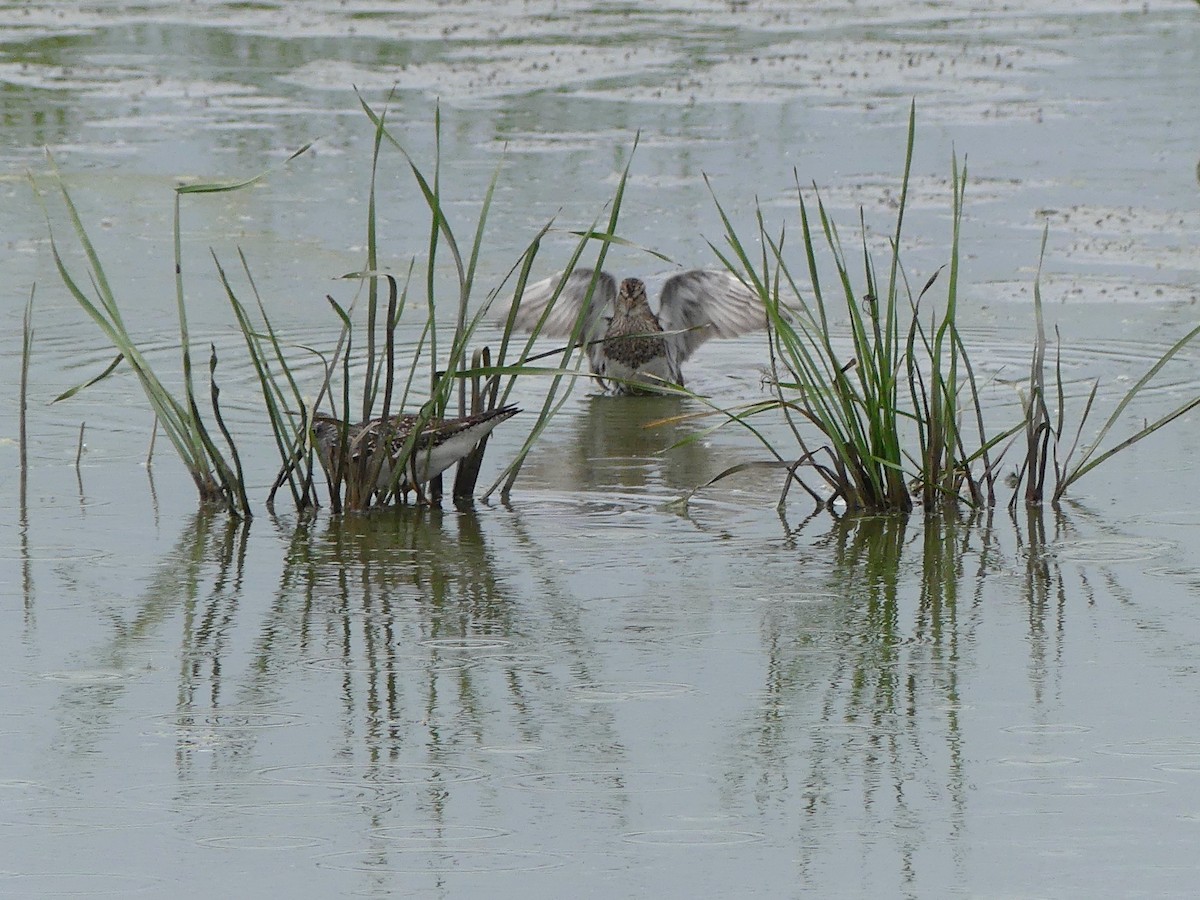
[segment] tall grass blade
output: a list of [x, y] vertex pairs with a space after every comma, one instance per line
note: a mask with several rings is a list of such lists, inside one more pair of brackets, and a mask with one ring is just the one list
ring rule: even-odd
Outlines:
[[[301, 473], [299, 485], [293, 476], [290, 461], [297, 458], [303, 446], [303, 424], [298, 428], [286, 410], [291, 403], [304, 412], [301, 395], [266, 312], [243, 253], [239, 249], [239, 259], [257, 301], [267, 334], [265, 340], [251, 320], [248, 311], [235, 292], [224, 268], [214, 252], [213, 257], [218, 276], [235, 316], [259, 383], [274, 441], [287, 472], [287, 480], [297, 508], [304, 509], [312, 501], [304, 485], [310, 483], [311, 468]], [[285, 394], [284, 389], [275, 373], [276, 365], [282, 371], [290, 389], [291, 401]], [[230, 452], [236, 458], [237, 451], [230, 440]], [[238, 465], [238, 482], [243, 477]], [[268, 499], [268, 507], [273, 501], [273, 493]], [[273, 353], [275, 364], [270, 360]]]
[[[725, 234], [726, 253], [710, 244], [725, 265], [759, 294], [767, 311], [772, 393], [801, 452], [797, 465], [814, 469], [850, 510], [908, 511], [916, 493], [926, 509], [952, 499], [983, 506], [993, 497], [997, 461], [990, 453], [1008, 436], [990, 437], [986, 434], [978, 383], [957, 325], [961, 230], [968, 168], [952, 156], [952, 228], [948, 263], [929, 276], [916, 299], [901, 259], [915, 145], [915, 103], [910, 108], [897, 215], [889, 239], [890, 257], [886, 271], [875, 266], [865, 214], [859, 210], [857, 255], [861, 260], [861, 276], [855, 275], [835, 221], [815, 185], [811, 202], [795, 174], [802, 261], [808, 279], [801, 287], [784, 254], [784, 231], [775, 238], [765, 226], [761, 207], [756, 208], [760, 260], [755, 262], [713, 191]], [[925, 300], [943, 268], [948, 268], [944, 305], [930, 309]], [[970, 449], [960, 423], [972, 415], [979, 439], [979, 449]], [[844, 315], [846, 334], [842, 339], [834, 323]], [[819, 438], [805, 438], [814, 428]], [[971, 468], [982, 459], [982, 471]]]
[[28, 377], [34, 336], [33, 317], [33, 308], [36, 285], [31, 288], [30, 296], [25, 307], [22, 322], [22, 352], [19, 385], [19, 456], [20, 478], [20, 504], [23, 519], [26, 506], [27, 473], [28, 461], [27, 401], [28, 395]]
[[230, 506], [231, 513], [239, 518], [249, 519], [252, 515], [248, 498], [245, 491], [244, 473], [234, 440], [222, 417], [219, 404], [219, 396], [220, 390], [215, 377], [218, 360], [215, 344], [210, 344], [210, 360], [209, 365], [211, 405], [216, 423], [229, 448], [237, 476], [231, 479], [228, 487], [236, 493], [239, 503]]
[[125, 358], [123, 354], [118, 354], [114, 359], [102, 372], [90, 379], [63, 392], [54, 398], [50, 404], [54, 404], [69, 399], [84, 390], [102, 381], [114, 372]]
[[[370, 273], [378, 270], [377, 233], [377, 178], [388, 103], [380, 114], [374, 132], [370, 181], [368, 193], [367, 228], [367, 249], [366, 268]], [[362, 421], [371, 419], [375, 399], [376, 387], [374, 368], [376, 364], [375, 344], [378, 298], [378, 281], [372, 277], [368, 282], [367, 342], [362, 411]], [[389, 104], [394, 94], [394, 89], [387, 99]]]
[[191, 415], [164, 387], [136, 346], [125, 327], [100, 260], [88, 236], [87, 232], [64, 184], [60, 180], [58, 187], [76, 234], [88, 263], [90, 281], [97, 295], [97, 303], [77, 284], [61, 254], [48, 214], [44, 208], [53, 258], [63, 284], [124, 358], [128, 361], [172, 444], [193, 477], [204, 501], [212, 498], [219, 489], [212, 477], [203, 448], [194, 438]]
[[1079, 461], [1056, 486], [1054, 499], [1058, 500], [1075, 481], [1117, 453], [1136, 443], [1200, 405], [1200, 398], [1190, 400], [1146, 426], [1105, 452], [1096, 455], [1099, 446], [1125, 410], [1165, 365], [1200, 334], [1200, 325], [1197, 325], [1172, 345], [1126, 393], [1100, 429], [1095, 439], [1082, 453]]
[[801, 461], [775, 460], [753, 460], [731, 465], [702, 484], [692, 489], [672, 504], [686, 507], [698, 492], [736, 474], [747, 471], [767, 469], [789, 469], [792, 473]]

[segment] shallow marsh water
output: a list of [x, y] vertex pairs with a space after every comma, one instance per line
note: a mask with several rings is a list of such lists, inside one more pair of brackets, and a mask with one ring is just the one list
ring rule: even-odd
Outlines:
[[[1, 397], [0, 546], [0, 895], [1014, 897], [1191, 896], [1200, 870], [1200, 582], [1193, 460], [1200, 424], [1182, 421], [1082, 481], [1064, 510], [958, 518], [813, 518], [799, 494], [779, 517], [775, 477], [752, 473], [701, 492], [685, 514], [666, 502], [757, 451], [747, 435], [725, 432], [662, 454], [703, 422], [646, 432], [639, 424], [698, 408], [678, 401], [573, 396], [533, 456], [509, 503], [349, 518], [258, 517], [246, 528], [196, 511], [191, 482], [161, 445], [148, 471], [149, 413], [130, 379], [111, 380], [63, 405], [45, 401], [103, 368], [112, 354], [57, 282], [39, 209], [25, 177], [49, 146], [157, 363], [176, 355], [170, 239], [171, 189], [177, 178], [237, 178], [259, 172], [314, 137], [316, 148], [249, 192], [187, 202], [183, 215], [192, 331], [220, 349], [223, 394], [260, 502], [274, 469], [253, 386], [207, 253], [231, 260], [244, 247], [267, 303], [293, 342], [332, 345], [334, 324], [323, 295], [353, 296], [336, 276], [362, 267], [371, 132], [349, 85], [377, 104], [398, 83], [389, 119], [419, 161], [430, 161], [434, 98], [442, 100], [444, 180], [465, 233], [494, 165], [505, 160], [480, 277], [494, 283], [547, 218], [561, 220], [540, 258], [549, 272], [608, 200], [640, 128], [621, 234], [687, 265], [707, 264], [720, 227], [702, 172], [740, 225], [752, 227], [752, 197], [795, 230], [791, 184], [816, 180], [848, 236], [860, 204], [879, 235], [890, 230], [908, 99], [917, 96], [919, 121], [907, 264], [916, 285], [947, 260], [950, 147], [968, 156], [964, 327], [998, 421], [1014, 416], [1031, 332], [1031, 283], [1043, 221], [1051, 227], [1044, 288], [1076, 408], [1096, 376], [1105, 412], [1168, 344], [1195, 323], [1198, 288], [1200, 12], [1194, 4], [828, 4], [816, 12], [789, 3], [608, 5], [331, 3], [208, 4], [200, 17], [173, 4], [0, 4], [0, 228], [5, 297], [0, 374], [16, 384], [21, 306], [37, 281], [28, 508], [18, 505], [15, 389]], [[708, 344], [687, 369], [692, 385], [725, 405], [760, 396], [761, 340]], [[402, 272], [427, 242], [420, 197], [395, 153], [379, 186], [388, 266]], [[1188, 350], [1129, 420], [1160, 414], [1200, 389], [1200, 350]], [[520, 418], [496, 432], [489, 471], [521, 444]], [[661, 262], [617, 248], [614, 267], [653, 272]], [[83, 466], [73, 468], [79, 422], [88, 422]]]

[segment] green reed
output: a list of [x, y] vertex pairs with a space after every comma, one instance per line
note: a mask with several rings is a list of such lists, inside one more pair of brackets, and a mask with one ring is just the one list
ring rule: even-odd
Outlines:
[[[768, 314], [772, 399], [725, 414], [740, 424], [767, 411], [780, 410], [801, 453], [782, 452], [754, 430], [776, 457], [767, 464], [789, 469], [788, 487], [804, 469], [815, 472], [831, 493], [827, 503], [840, 498], [850, 510], [911, 510], [916, 495], [927, 509], [950, 497], [984, 503], [996, 475], [989, 451], [996, 441], [979, 432], [980, 446], [969, 449], [961, 424], [966, 415], [983, 422], [977, 386], [957, 327], [959, 236], [967, 169], [953, 162], [953, 224], [947, 292], [941, 305], [924, 300], [936, 283], [936, 273], [914, 297], [900, 259], [915, 134], [915, 106], [910, 113], [899, 204], [884, 275], [879, 270], [868, 246], [866, 219], [860, 214], [861, 275], [856, 279], [840, 233], [814, 186], [815, 209], [796, 183], [802, 244], [801, 255], [807, 278], [798, 277], [784, 252], [785, 232], [769, 233], [760, 210], [756, 216], [760, 257], [753, 259], [718, 199], [717, 206], [725, 227], [726, 251], [713, 247], [724, 263], [760, 295]], [[841, 312], [849, 324], [849, 347], [840, 341], [833, 321]], [[817, 262], [822, 249], [832, 259], [833, 271], [829, 276]]]
[[[328, 478], [330, 503], [335, 511], [361, 509], [408, 499], [399, 489], [422, 430], [446, 418], [481, 413], [507, 404], [520, 377], [546, 376], [540, 408], [517, 455], [485, 494], [509, 492], [533, 443], [562, 406], [576, 381], [587, 376], [578, 339], [553, 352], [555, 363], [539, 364], [545, 353], [533, 353], [539, 330], [516, 338], [510, 314], [494, 354], [490, 346], [474, 346], [496, 300], [518, 306], [543, 240], [555, 225], [552, 219], [539, 229], [503, 279], [480, 299], [477, 273], [502, 164], [493, 172], [466, 241], [447, 215], [442, 188], [441, 117], [435, 114], [435, 151], [431, 171], [418, 164], [388, 126], [385, 114], [358, 98], [374, 129], [364, 268], [343, 277], [358, 284], [358, 294], [346, 305], [326, 294], [338, 331], [330, 350], [288, 344], [276, 329], [244, 253], [238, 249], [238, 272], [229, 271], [214, 251], [211, 257], [256, 377], [281, 467], [267, 499], [268, 509], [285, 483], [298, 509], [318, 505], [312, 421], [320, 408], [342, 421], [340, 445]], [[251, 515], [243, 468], [235, 440], [222, 417], [215, 374], [218, 359], [215, 346], [210, 347], [208, 412], [202, 413], [194, 370], [185, 294], [181, 230], [182, 205], [191, 197], [242, 190], [262, 180], [269, 172], [237, 182], [193, 184], [176, 188], [174, 212], [174, 261], [182, 388], [178, 396], [167, 388], [127, 328], [114, 289], [61, 176], [55, 181], [86, 264], [86, 277], [77, 277], [62, 254], [46, 211], [55, 261], [65, 286], [118, 352], [104, 372], [59, 396], [61, 401], [108, 377], [124, 364], [134, 371], [163, 430], [193, 478], [203, 501], [222, 504], [240, 517]], [[379, 252], [377, 189], [386, 150], [398, 150], [430, 214], [423, 277], [415, 279], [417, 255], [408, 260], [406, 276], [389, 274]], [[386, 438], [368, 459], [348, 452], [353, 422], [384, 421], [408, 410], [418, 421], [397, 453]], [[615, 232], [628, 172], [627, 165], [608, 209], [607, 228], [598, 228], [598, 220], [581, 233], [565, 272], [570, 272], [595, 245], [598, 270], [611, 243], [624, 243]], [[460, 463], [451, 488], [455, 502], [473, 498], [487, 439]], [[325, 372], [314, 397], [295, 368], [298, 354], [317, 354]], [[396, 335], [402, 321], [415, 319], [419, 337], [409, 359], [398, 359]], [[442, 304], [438, 260], [449, 257], [455, 275], [452, 302]], [[440, 475], [429, 486], [428, 499], [436, 503], [442, 492]], [[379, 475], [386, 464], [392, 473], [390, 484], [382, 484]], [[359, 322], [358, 303], [365, 297], [365, 325]], [[360, 382], [351, 376], [358, 363], [365, 369]]]
[[1065, 392], [1061, 364], [1061, 337], [1055, 361], [1053, 386], [1056, 411], [1051, 415], [1047, 398], [1048, 392], [1046, 354], [1047, 342], [1040, 282], [1049, 227], [1044, 230], [1034, 286], [1035, 333], [1032, 349], [1028, 396], [1022, 398], [1024, 414], [1025, 455], [1018, 468], [1010, 506], [1015, 506], [1019, 495], [1028, 504], [1042, 504], [1048, 492], [1053, 503], [1057, 503], [1078, 479], [1123, 450], [1137, 443], [1200, 405], [1200, 397], [1191, 398], [1103, 451], [1100, 447], [1130, 405], [1168, 363], [1200, 334], [1199, 324], [1180, 338], [1125, 392], [1092, 441], [1080, 450], [1080, 439], [1094, 409], [1100, 380], [1093, 381], [1069, 444], [1066, 431]]
[[[717, 412], [726, 420], [749, 429], [774, 458], [738, 464], [717, 475], [713, 482], [750, 467], [782, 468], [789, 474], [779, 501], [782, 505], [792, 484], [801, 484], [820, 505], [840, 500], [852, 511], [909, 511], [917, 501], [927, 511], [945, 502], [994, 507], [1000, 464], [1018, 432], [1024, 434], [1024, 455], [1018, 462], [1012, 503], [1058, 502], [1071, 485], [1102, 462], [1200, 405], [1200, 398], [1191, 399], [1104, 451], [1099, 448], [1122, 414], [1156, 374], [1200, 333], [1200, 325], [1179, 339], [1122, 398], [1093, 441], [1075, 455], [1098, 390], [1094, 383], [1069, 446], [1064, 435], [1065, 395], [1060, 364], [1055, 364], [1056, 413], [1051, 415], [1047, 383], [1046, 342], [1039, 269], [1034, 284], [1035, 338], [1031, 352], [1029, 388], [1019, 423], [992, 431], [986, 425], [978, 382], [958, 326], [961, 221], [967, 184], [967, 166], [952, 158], [949, 259], [914, 296], [900, 259], [915, 133], [915, 104], [910, 113], [898, 210], [883, 278], [867, 245], [867, 224], [859, 213], [861, 273], [856, 277], [838, 231], [814, 185], [815, 209], [797, 183], [804, 277], [797, 277], [784, 252], [784, 232], [769, 234], [760, 209], [757, 215], [758, 258], [753, 258], [717, 199], [725, 229], [726, 250], [712, 247], [722, 261], [760, 295], [768, 314], [771, 399]], [[782, 412], [798, 451], [773, 445], [752, 420], [767, 412]], [[800, 472], [814, 471], [826, 489], [823, 495], [802, 480]], [[929, 299], [942, 272], [946, 270], [944, 297], [936, 304]], [[824, 253], [833, 261], [831, 276], [817, 262]], [[849, 346], [845, 348], [839, 314], [848, 322]]]
[[[558, 366], [536, 366], [532, 347], [540, 330], [516, 340], [509, 314], [494, 356], [490, 346], [473, 347], [494, 303], [502, 297], [515, 308], [519, 304], [542, 241], [553, 226], [553, 219], [540, 229], [499, 284], [478, 301], [478, 266], [486, 241], [488, 219], [503, 166], [498, 164], [486, 187], [467, 243], [446, 212], [442, 189], [441, 116], [435, 113], [435, 151], [431, 170], [418, 163], [388, 126], [386, 108], [378, 112], [360, 96], [360, 105], [375, 129], [367, 212], [365, 269], [345, 276], [366, 286], [365, 338], [356, 324], [356, 299], [346, 307], [327, 297], [341, 327], [334, 351], [322, 357], [326, 375], [313, 403], [305, 405], [261, 300], [257, 304], [261, 326], [250, 318], [222, 270], [221, 276], [258, 373], [283, 464], [267, 502], [270, 506], [280, 485], [288, 483], [299, 507], [315, 504], [311, 417], [323, 402], [342, 423], [332, 471], [326, 473], [334, 510], [355, 510], [407, 500], [399, 485], [410, 465], [422, 429], [443, 419], [487, 412], [507, 404], [519, 377], [549, 376], [541, 408], [517, 456], [484, 495], [508, 493], [530, 448], [565, 400], [585, 358], [574, 340], [560, 350]], [[403, 282], [381, 269], [378, 239], [376, 190], [385, 148], [399, 152], [430, 214], [423, 279], [413, 280], [417, 258], [410, 259]], [[381, 439], [371, 455], [350, 453], [352, 422], [390, 421], [392, 416], [408, 408], [417, 420], [397, 452]], [[608, 232], [591, 228], [581, 234], [571, 261], [572, 267], [592, 243], [599, 243], [597, 267], [611, 243], [621, 240], [613, 235], [628, 171], [627, 167], [610, 207]], [[473, 498], [488, 440], [484, 438], [458, 466], [450, 492], [456, 504]], [[419, 318], [419, 338], [407, 363], [397, 359], [396, 334], [406, 312]], [[440, 303], [441, 284], [435, 276], [437, 260], [448, 256], [453, 267], [452, 302]], [[352, 384], [352, 364], [358, 344], [365, 345], [361, 385]], [[428, 500], [438, 502], [443, 491], [440, 475], [429, 485]], [[390, 483], [381, 486], [379, 476], [386, 464], [391, 472]], [[378, 289], [381, 280], [389, 286], [386, 307]], [[283, 372], [285, 387], [272, 372]]]
[[18, 426], [19, 432], [20, 508], [24, 511], [26, 504], [28, 453], [27, 410], [28, 386], [28, 376], [34, 336], [33, 315], [33, 308], [36, 286], [33, 286], [25, 307], [22, 322], [22, 348], [18, 398], [19, 416]]
[[[91, 292], [85, 290], [63, 256], [40, 191], [34, 183], [35, 192], [43, 205], [55, 264], [64, 286], [117, 350], [117, 357], [100, 375], [61, 394], [55, 401], [64, 400], [110, 376], [123, 362], [132, 369], [164, 431], [192, 477], [203, 502], [221, 504], [238, 516], [249, 517], [251, 513], [242, 480], [236, 451], [230, 443], [230, 458], [217, 446], [200, 411], [195, 392], [183, 281], [183, 266], [180, 236], [180, 207], [182, 195], [237, 189], [258, 179], [236, 185], [195, 185], [177, 189], [175, 198], [174, 239], [176, 289], [184, 394], [178, 398], [168, 389], [144, 355], [125, 322], [116, 295], [66, 185], [51, 162], [58, 191], [83, 257]], [[215, 379], [216, 355], [214, 350], [210, 358], [211, 401], [218, 428], [228, 441], [229, 436], [220, 419]]]
[[[488, 217], [502, 170], [498, 164], [486, 188], [467, 245], [445, 211], [441, 183], [441, 112], [435, 115], [435, 152], [431, 175], [420, 166], [386, 125], [386, 112], [377, 112], [360, 96], [361, 106], [375, 127], [375, 151], [367, 233], [367, 266], [377, 265], [374, 186], [381, 148], [386, 144], [401, 154], [429, 211], [429, 236], [426, 251], [424, 320], [416, 351], [409, 363], [398, 405], [406, 407], [423, 363], [429, 368], [428, 398], [417, 406], [417, 422], [399, 452], [388, 461], [393, 473], [390, 490], [377, 491], [376, 481], [386, 450], [382, 446], [371, 463], [349, 474], [351, 508], [395, 499], [395, 489], [413, 454], [421, 426], [444, 418], [487, 412], [507, 404], [519, 377], [549, 376], [540, 410], [517, 456], [485, 492], [485, 498], [499, 487], [507, 495], [530, 448], [565, 399], [579, 374], [583, 358], [574, 340], [562, 349], [558, 366], [536, 366], [533, 348], [540, 329], [520, 340], [514, 339], [511, 313], [506, 320], [494, 359], [490, 345], [471, 349], [479, 328], [489, 322], [491, 308], [501, 296], [515, 308], [519, 304], [543, 239], [553, 226], [553, 219], [540, 229], [499, 284], [476, 303], [478, 265], [486, 241]], [[388, 275], [389, 295], [382, 359], [368, 365], [363, 394], [363, 421], [372, 418], [379, 374], [384, 376], [383, 418], [392, 413], [395, 331], [408, 298], [413, 268], [411, 263], [403, 291], [398, 292], [396, 280]], [[448, 254], [455, 272], [452, 325], [447, 342], [440, 337], [445, 328], [439, 321], [438, 283], [434, 276], [436, 259]], [[460, 503], [473, 498], [487, 442], [485, 438], [458, 466], [452, 488], [452, 499]], [[609, 232], [598, 232], [594, 226], [581, 234], [571, 261], [573, 265], [592, 243], [600, 243], [598, 267], [612, 241], [628, 168], [610, 205]], [[343, 410], [350, 407], [347, 363], [352, 333], [351, 316], [343, 314]], [[375, 293], [368, 293], [368, 358], [376, 346], [372, 323], [378, 319]], [[436, 500], [442, 492], [440, 477], [431, 484], [430, 498]], [[372, 269], [358, 275], [373, 283], [380, 276]], [[505, 289], [516, 278], [511, 295]]]

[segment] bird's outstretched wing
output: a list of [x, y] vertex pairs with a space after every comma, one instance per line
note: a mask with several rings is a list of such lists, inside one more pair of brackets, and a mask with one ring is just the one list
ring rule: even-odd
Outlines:
[[547, 336], [566, 337], [572, 334], [586, 302], [587, 306], [580, 335], [580, 340], [589, 341], [603, 336], [612, 315], [612, 305], [616, 295], [616, 279], [606, 272], [600, 272], [588, 303], [588, 291], [593, 279], [594, 269], [576, 268], [564, 280], [562, 272], [527, 286], [519, 302], [514, 321], [514, 328], [529, 332], [535, 331], [544, 313], [547, 314], [539, 332]]
[[683, 331], [668, 338], [676, 347], [681, 361], [687, 358], [705, 341], [713, 337], [731, 337], [767, 327], [767, 316], [760, 297], [728, 271], [695, 269], [674, 275], [665, 282], [662, 291], [658, 318], [664, 331]]

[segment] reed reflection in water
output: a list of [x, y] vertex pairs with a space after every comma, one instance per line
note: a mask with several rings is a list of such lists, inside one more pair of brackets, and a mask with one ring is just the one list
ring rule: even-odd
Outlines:
[[[94, 637], [89, 658], [52, 704], [59, 737], [38, 772], [49, 789], [74, 793], [68, 815], [90, 842], [110, 848], [117, 837], [99, 829], [131, 818], [159, 824], [129, 872], [269, 882], [286, 859], [293, 890], [469, 889], [482, 874], [524, 873], [495, 894], [560, 895], [582, 879], [599, 879], [622, 895], [645, 883], [737, 891], [739, 867], [751, 864], [778, 897], [796, 883], [836, 891], [852, 871], [866, 890], [955, 891], [976, 881], [1013, 817], [1037, 814], [1088, 832], [1081, 782], [1022, 778], [1038, 760], [1056, 760], [1107, 792], [1156, 781], [1143, 772], [1153, 757], [1107, 755], [1105, 768], [1080, 753], [1079, 736], [1113, 729], [1101, 716], [1064, 701], [1079, 617], [1123, 594], [1126, 569], [1071, 558], [1130, 538], [1084, 509], [993, 519], [983, 516], [815, 518], [768, 536], [769, 517], [730, 523], [727, 503], [700, 504], [688, 518], [608, 496], [607, 507], [627, 506], [619, 540], [595, 517], [594, 500], [549, 495], [516, 507], [448, 511], [412, 508], [367, 515], [237, 523], [219, 516], [193, 516], [119, 621], [83, 623]], [[50, 815], [45, 805], [24, 802], [15, 815], [16, 843], [41, 858], [34, 825]], [[222, 873], [208, 872], [211, 855], [250, 850], [249, 863]], [[664, 534], [679, 546], [666, 556], [650, 552]], [[1129, 813], [1154, 823], [1156, 814], [1139, 805]], [[703, 845], [704, 857], [673, 855]], [[1146, 865], [1172, 855], [1169, 842]], [[1069, 849], [1087, 856], [1082, 836]]]

